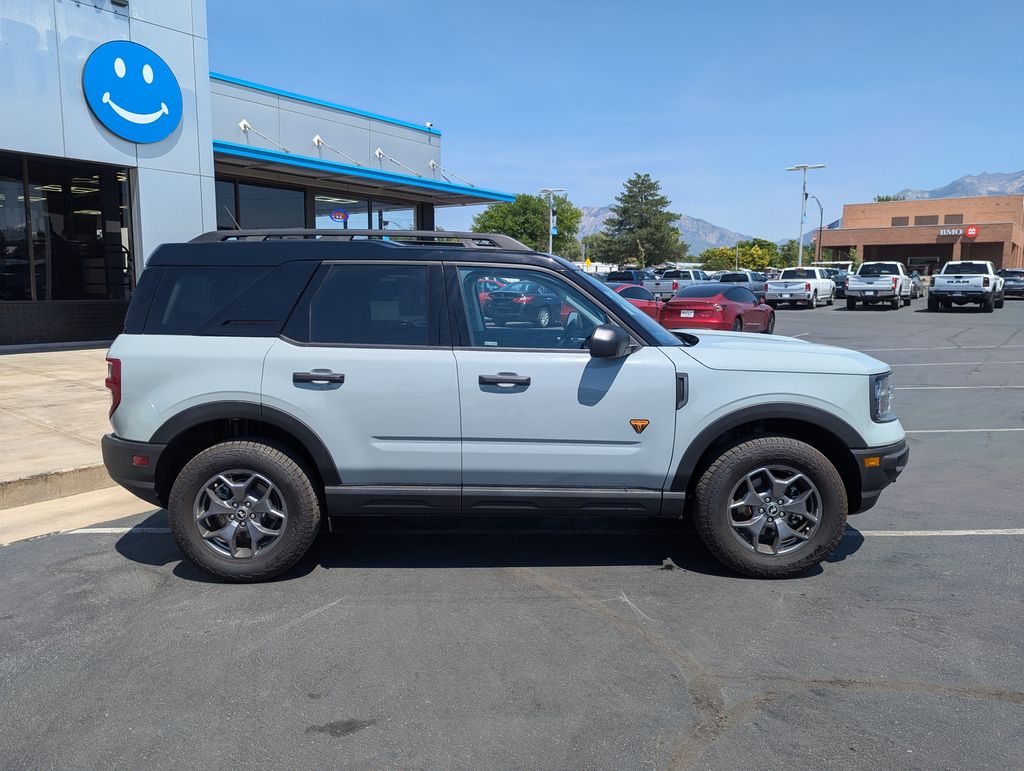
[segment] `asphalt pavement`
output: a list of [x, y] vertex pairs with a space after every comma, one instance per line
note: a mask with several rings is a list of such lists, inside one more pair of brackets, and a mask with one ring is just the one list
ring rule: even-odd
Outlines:
[[394, 518], [352, 521], [321, 538], [310, 555], [280, 581], [253, 586], [217, 585], [182, 561], [159, 512], [0, 547], [0, 764], [5, 768], [144, 767], [360, 768], [1003, 768], [1024, 766], [1024, 645], [1021, 641], [1024, 512], [1019, 495], [1024, 434], [1024, 300], [988, 315], [970, 309], [930, 315], [921, 300], [901, 310], [779, 309], [777, 332], [866, 351], [894, 366], [899, 413], [912, 447], [910, 467], [873, 510], [854, 517], [836, 555], [806, 577], [781, 582], [740, 579], [716, 565], [684, 523], [497, 519], [425, 520]]

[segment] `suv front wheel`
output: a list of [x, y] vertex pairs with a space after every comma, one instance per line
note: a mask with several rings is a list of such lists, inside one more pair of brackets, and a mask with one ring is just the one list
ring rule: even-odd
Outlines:
[[737, 572], [750, 577], [779, 578], [797, 575], [818, 564], [834, 550], [842, 536], [846, 524], [848, 503], [845, 488], [838, 472], [826, 457], [810, 445], [788, 437], [768, 436], [745, 441], [724, 451], [703, 473], [696, 487], [695, 525], [702, 540], [719, 560]]
[[185, 465], [172, 486], [168, 508], [171, 532], [179, 547], [194, 564], [214, 576], [231, 581], [250, 582], [270, 579], [291, 567], [305, 554], [317, 536], [321, 517], [319, 500], [308, 474], [299, 461], [285, 448], [257, 441], [236, 440], [215, 445], [202, 451]]

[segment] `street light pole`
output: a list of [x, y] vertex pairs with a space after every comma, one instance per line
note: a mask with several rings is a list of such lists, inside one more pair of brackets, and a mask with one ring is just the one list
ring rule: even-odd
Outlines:
[[811, 195], [810, 198], [814, 199], [819, 209], [819, 230], [816, 242], [816, 262], [821, 263], [821, 243], [823, 228], [823, 207], [819, 199], [815, 195]]
[[801, 214], [798, 245], [798, 267], [802, 267], [803, 243], [804, 223], [806, 216], [806, 202], [808, 197], [807, 190], [807, 173], [808, 169], [816, 169], [825, 168], [825, 164], [808, 164], [799, 164], [786, 168], [787, 171], [801, 171], [803, 180], [802, 185]]
[[543, 195], [546, 195], [549, 208], [549, 217], [548, 228], [549, 244], [548, 253], [553, 255], [553, 237], [555, 228], [553, 200], [555, 193], [566, 191], [562, 188], [542, 188], [538, 191]]

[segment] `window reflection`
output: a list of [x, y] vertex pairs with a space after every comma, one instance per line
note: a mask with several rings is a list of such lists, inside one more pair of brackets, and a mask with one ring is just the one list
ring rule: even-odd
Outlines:
[[317, 193], [314, 200], [314, 211], [315, 227], [319, 229], [369, 229], [369, 202], [339, 193]]

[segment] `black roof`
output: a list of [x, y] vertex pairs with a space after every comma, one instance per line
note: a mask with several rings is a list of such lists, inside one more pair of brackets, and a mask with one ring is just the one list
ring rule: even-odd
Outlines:
[[489, 234], [452, 233], [441, 231], [354, 231], [285, 229], [270, 231], [219, 231], [202, 235], [190, 242], [165, 244], [155, 249], [146, 266], [173, 266], [194, 265], [271, 267], [295, 261], [352, 260], [452, 260], [504, 264], [538, 265], [558, 270], [575, 269], [572, 264], [558, 257], [537, 252], [508, 237]]

